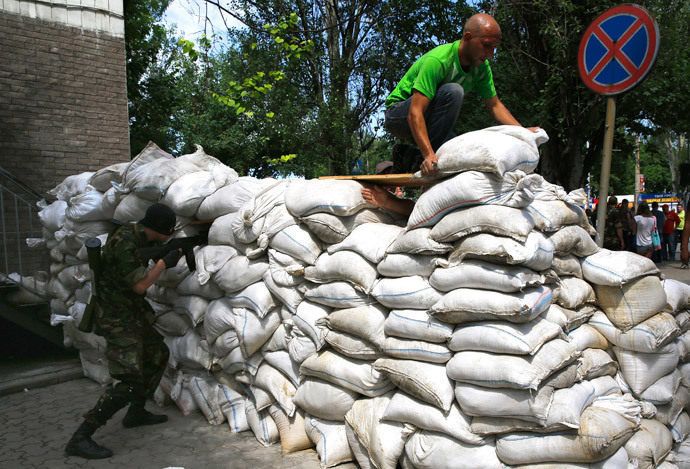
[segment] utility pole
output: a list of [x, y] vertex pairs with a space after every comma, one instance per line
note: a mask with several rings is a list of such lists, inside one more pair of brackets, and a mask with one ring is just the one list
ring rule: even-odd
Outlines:
[[635, 181], [634, 204], [634, 212], [632, 213], [637, 213], [639, 195], [641, 191], [640, 182], [640, 152], [639, 133], [636, 136], [636, 142], [635, 165]]

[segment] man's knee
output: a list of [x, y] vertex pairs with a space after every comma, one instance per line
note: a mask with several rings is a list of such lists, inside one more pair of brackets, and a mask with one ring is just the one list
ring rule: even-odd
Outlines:
[[463, 101], [464, 95], [464, 91], [463, 87], [459, 84], [455, 83], [449, 83], [442, 85], [437, 89], [436, 98], [442, 101], [450, 103], [454, 105], [461, 106]]

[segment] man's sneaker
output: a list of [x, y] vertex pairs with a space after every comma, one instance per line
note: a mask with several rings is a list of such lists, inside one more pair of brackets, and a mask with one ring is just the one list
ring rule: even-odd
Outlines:
[[682, 269], [686, 269], [688, 268], [688, 264], [682, 263], [680, 268]]

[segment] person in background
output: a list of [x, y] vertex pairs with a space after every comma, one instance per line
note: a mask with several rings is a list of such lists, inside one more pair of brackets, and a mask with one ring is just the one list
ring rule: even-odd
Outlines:
[[[690, 252], [688, 249], [688, 245], [690, 237], [690, 223], [685, 223], [682, 231], [681, 240], [680, 256], [681, 264], [681, 269], [687, 269], [690, 259]], [[686, 199], [686, 207], [687, 205], [688, 200]]]
[[639, 205], [637, 214], [634, 218], [633, 223], [633, 232], [636, 237], [636, 245], [637, 253], [651, 259], [655, 249], [653, 243], [652, 236], [652, 232], [655, 228], [656, 218], [651, 212], [649, 206], [644, 202]]
[[627, 250], [631, 252], [636, 252], [635, 245], [635, 237], [632, 232], [632, 226], [634, 221], [632, 213], [629, 206], [629, 202], [627, 199], [623, 199], [620, 205], [619, 210], [621, 217], [622, 228], [625, 241], [625, 245]]
[[[455, 136], [454, 129], [462, 106], [465, 93], [475, 89], [484, 102], [487, 111], [497, 124], [522, 126], [498, 98], [494, 85], [489, 59], [493, 56], [501, 40], [501, 29], [492, 16], [481, 13], [470, 17], [464, 26], [461, 40], [448, 44], [443, 44], [426, 53], [414, 63], [385, 101], [385, 127], [392, 134], [403, 141], [416, 144], [417, 148], [406, 144], [396, 144], [393, 149], [394, 174], [421, 171], [423, 177], [434, 173], [437, 160], [436, 152], [441, 145]], [[528, 128], [536, 133], [538, 127]]]
[[84, 420], [65, 447], [65, 455], [93, 459], [111, 458], [112, 451], [94, 442], [91, 437], [98, 428], [104, 425], [116, 412], [129, 404], [129, 408], [122, 422], [126, 428], [163, 423], [168, 420], [166, 415], [155, 415], [145, 410], [146, 398], [152, 396], [158, 385], [168, 361], [169, 351], [163, 340], [162, 335], [153, 328], [154, 311], [145, 298], [146, 290], [155, 283], [165, 269], [176, 266], [182, 254], [181, 250], [172, 250], [149, 268], [147, 260], [138, 249], [158, 246], [168, 240], [173, 233], [176, 220], [173, 210], [164, 204], [156, 203], [148, 208], [145, 216], [139, 223], [123, 225], [110, 234], [102, 252], [103, 271], [98, 284], [98, 312], [95, 319], [95, 332], [104, 337], [107, 345], [105, 353], [110, 374], [117, 384], [107, 388], [94, 407], [84, 415]]
[[[680, 243], [682, 238], [682, 234], [685, 224], [685, 213], [683, 205], [679, 203], [677, 206], [677, 214], [680, 220], [681, 220], [679, 224], [676, 228], [675, 234], [676, 236], [676, 243]], [[681, 268], [684, 268], [682, 263]]]
[[664, 244], [663, 225], [665, 220], [665, 216], [663, 212], [658, 208], [658, 202], [652, 202], [651, 209], [651, 213], [655, 216], [657, 224], [657, 232], [662, 246], [662, 250], [658, 251], [655, 250], [651, 259], [658, 263], [668, 259], [667, 254], [663, 248]]
[[[378, 185], [374, 185], [370, 188], [364, 186], [361, 191], [363, 197], [365, 201], [374, 205], [407, 217], [411, 214], [415, 204], [412, 200], [400, 198], [393, 194], [389, 188], [384, 188]], [[384, 161], [377, 164], [375, 171], [375, 175], [380, 175], [391, 174], [393, 167], [393, 161]]]
[[662, 251], [666, 260], [675, 261], [676, 241], [676, 237], [675, 233], [677, 227], [680, 223], [680, 219], [675, 211], [669, 209], [669, 204], [663, 204], [662, 208], [665, 218], [662, 230], [663, 234]]
[[625, 239], [623, 234], [621, 218], [621, 214], [617, 207], [617, 198], [614, 196], [609, 196], [607, 203], [607, 209], [605, 226], [603, 247], [612, 251], [625, 250]]

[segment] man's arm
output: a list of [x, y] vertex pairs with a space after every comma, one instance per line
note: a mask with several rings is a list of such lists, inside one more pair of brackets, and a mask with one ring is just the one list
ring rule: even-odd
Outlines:
[[142, 295], [146, 292], [149, 287], [155, 283], [166, 268], [164, 260], [160, 258], [156, 263], [147, 273], [145, 277], [141, 280], [135, 284], [134, 284], [132, 288], [136, 294]]
[[408, 217], [412, 212], [414, 208], [415, 202], [411, 200], [398, 198], [386, 190], [375, 184], [371, 189], [367, 188], [362, 188], [361, 192], [364, 199], [367, 202], [377, 206]]
[[408, 123], [415, 141], [419, 148], [424, 159], [420, 167], [423, 176], [435, 173], [435, 166], [438, 160], [428, 137], [426, 122], [424, 117], [424, 113], [430, 104], [430, 99], [418, 90], [414, 90], [410, 107], [408, 114]]

